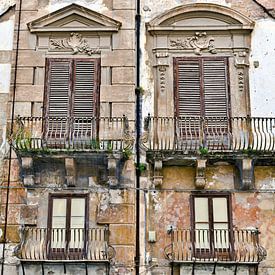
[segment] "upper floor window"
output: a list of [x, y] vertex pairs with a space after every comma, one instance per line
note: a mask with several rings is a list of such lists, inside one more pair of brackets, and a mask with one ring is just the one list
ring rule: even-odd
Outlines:
[[44, 109], [44, 113], [46, 117], [45, 129], [46, 137], [53, 140], [60, 139], [66, 141], [74, 138], [83, 139], [92, 135], [96, 135], [97, 129], [97, 121], [99, 101], [99, 59], [63, 59], [49, 58], [46, 62], [46, 79], [45, 88]]

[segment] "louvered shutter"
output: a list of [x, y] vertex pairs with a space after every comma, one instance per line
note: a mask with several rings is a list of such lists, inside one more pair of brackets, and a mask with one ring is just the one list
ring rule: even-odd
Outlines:
[[95, 61], [75, 61], [75, 71], [74, 90], [73, 117], [77, 118], [82, 117], [93, 117], [95, 114], [94, 102], [95, 84]]
[[74, 120], [73, 127], [74, 132], [73, 137], [77, 136], [82, 139], [90, 138], [91, 134], [91, 131], [95, 132], [96, 124], [95, 116], [96, 114], [95, 109], [96, 87], [95, 78], [96, 72], [96, 68], [95, 61], [91, 60], [75, 60], [74, 67], [75, 76], [74, 80], [73, 101], [73, 111], [72, 115]]
[[48, 111], [47, 113], [49, 117], [53, 117], [57, 118], [69, 116], [69, 105], [70, 89], [71, 67], [71, 61], [59, 61], [49, 60], [48, 84]]
[[204, 59], [203, 62], [203, 84], [204, 106], [204, 116], [209, 117], [209, 116], [226, 117], [228, 116], [228, 112], [227, 99], [228, 98], [227, 91], [227, 68], [225, 59]]
[[179, 60], [177, 66], [177, 86], [176, 84], [177, 92], [177, 96], [176, 100], [177, 108], [177, 116], [181, 117], [184, 116], [201, 116], [201, 105], [200, 92], [201, 88], [200, 73], [200, 65], [199, 60]]
[[72, 60], [60, 60], [48, 59], [47, 85], [47, 91], [48, 89], [47, 97], [48, 101], [46, 106], [48, 119], [46, 122], [46, 135], [48, 139], [65, 139], [67, 135], [68, 127], [68, 121], [71, 91]]

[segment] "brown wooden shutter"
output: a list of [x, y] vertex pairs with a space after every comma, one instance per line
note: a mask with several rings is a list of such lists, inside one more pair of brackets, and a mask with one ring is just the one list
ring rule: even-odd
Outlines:
[[175, 98], [176, 102], [176, 115], [180, 117], [181, 116], [201, 116], [201, 95], [200, 97], [201, 89], [200, 67], [200, 63], [198, 59], [194, 60], [184, 60], [178, 59], [176, 66], [176, 94]]
[[203, 84], [204, 106], [204, 116], [208, 117], [211, 116], [224, 117], [228, 117], [228, 101], [227, 70], [227, 66], [225, 58], [217, 58], [213, 59], [203, 59]]
[[72, 61], [68, 60], [58, 60], [48, 59], [48, 65], [49, 63], [47, 78], [47, 91], [48, 89], [47, 98], [47, 110], [46, 114], [50, 117], [57, 118], [65, 118], [69, 116], [69, 112], [71, 89], [71, 81], [70, 83], [71, 76], [71, 72], [72, 66], [71, 68]]
[[72, 116], [76, 118], [85, 117], [95, 117], [95, 97], [96, 92], [95, 77], [96, 77], [95, 72], [96, 70], [95, 61], [87, 60], [88, 61], [82, 60], [75, 60], [75, 68], [74, 91], [73, 112]]

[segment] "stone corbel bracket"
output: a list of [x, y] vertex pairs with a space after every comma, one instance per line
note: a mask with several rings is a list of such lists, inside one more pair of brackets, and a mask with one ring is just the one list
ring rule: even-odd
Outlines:
[[108, 182], [110, 186], [116, 186], [118, 183], [117, 172], [118, 160], [120, 159], [112, 154], [110, 156], [109, 154], [107, 158], [108, 160], [108, 167], [107, 165], [108, 171]]
[[153, 181], [154, 186], [161, 186], [163, 182], [163, 175], [162, 171], [163, 165], [162, 160], [155, 160], [154, 164]]
[[76, 186], [76, 163], [74, 158], [65, 158], [65, 162], [66, 176], [67, 185], [71, 187]]
[[195, 183], [195, 187], [198, 189], [204, 189], [206, 185], [206, 174], [205, 176], [206, 168], [206, 164], [207, 160], [205, 159], [197, 159], [196, 162], [196, 172]]
[[22, 157], [22, 166], [23, 178], [23, 182], [24, 186], [33, 186], [35, 182], [34, 179], [33, 161], [33, 158], [31, 157]]
[[247, 158], [243, 159], [237, 160], [236, 165], [239, 171], [240, 177], [240, 189], [242, 190], [246, 190], [253, 189], [254, 187], [254, 163], [253, 159]]

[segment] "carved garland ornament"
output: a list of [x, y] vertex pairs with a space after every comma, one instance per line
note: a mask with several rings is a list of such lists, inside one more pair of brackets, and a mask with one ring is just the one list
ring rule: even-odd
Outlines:
[[82, 53], [89, 55], [100, 53], [100, 49], [94, 49], [90, 48], [86, 39], [83, 39], [81, 34], [76, 33], [72, 32], [69, 38], [59, 39], [50, 39], [50, 45], [51, 49], [69, 49], [73, 51], [73, 54]]
[[216, 55], [217, 51], [214, 44], [214, 38], [212, 37], [208, 37], [206, 33], [207, 32], [196, 32], [194, 36], [188, 37], [184, 39], [182, 39], [170, 40], [170, 45], [172, 48], [181, 49], [193, 49], [195, 54], [197, 55], [201, 55], [202, 50], [207, 50], [211, 53]]

